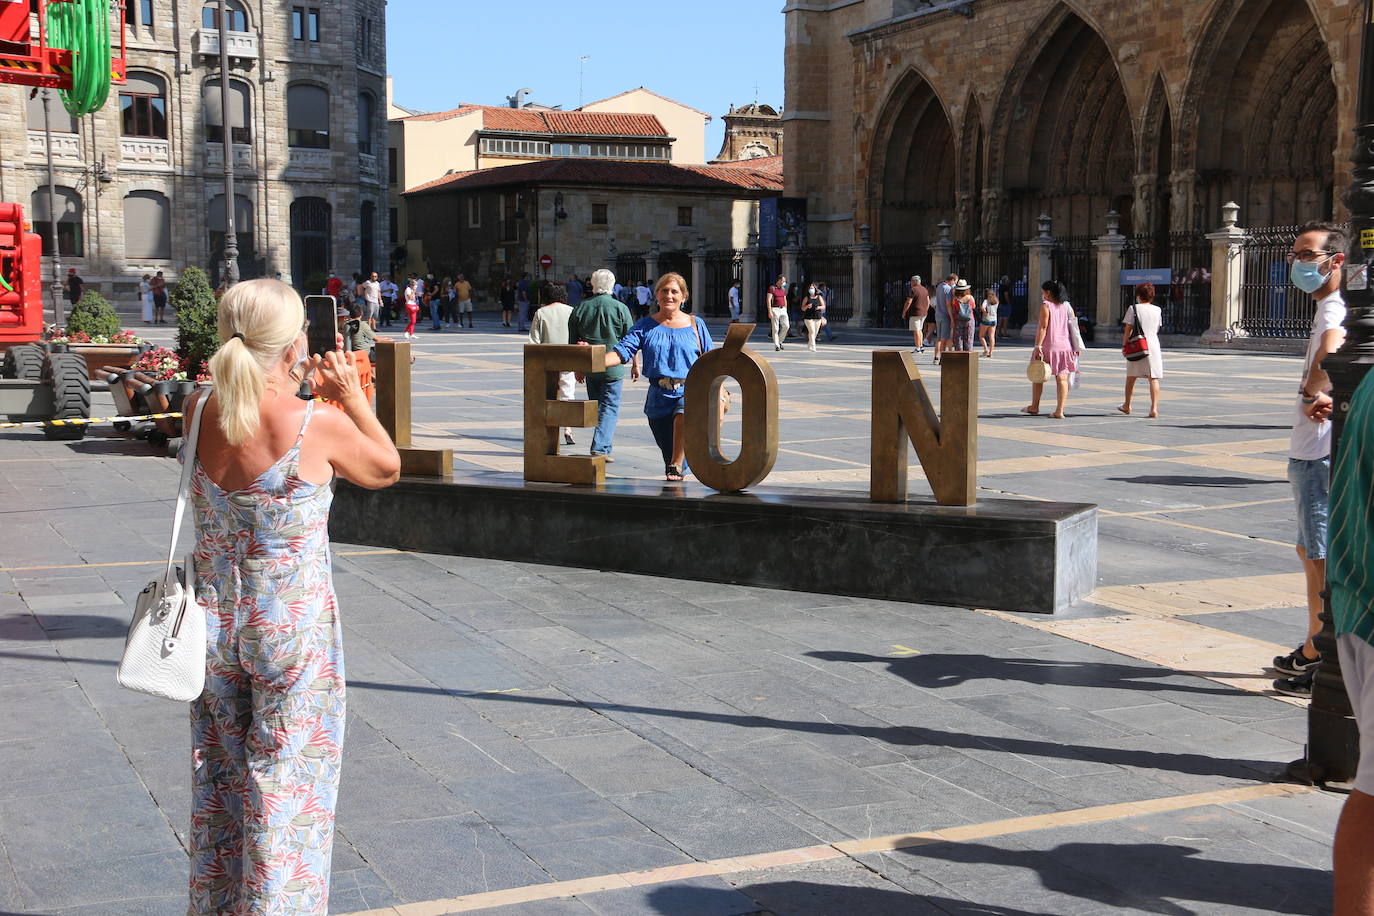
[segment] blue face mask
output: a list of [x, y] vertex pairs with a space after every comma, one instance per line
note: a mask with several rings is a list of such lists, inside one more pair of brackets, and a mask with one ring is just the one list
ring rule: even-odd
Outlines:
[[1296, 260], [1292, 263], [1290, 271], [1290, 279], [1293, 285], [1302, 291], [1309, 294], [1314, 293], [1328, 282], [1330, 274], [1323, 274], [1319, 266], [1331, 256], [1320, 261], [1304, 261]]

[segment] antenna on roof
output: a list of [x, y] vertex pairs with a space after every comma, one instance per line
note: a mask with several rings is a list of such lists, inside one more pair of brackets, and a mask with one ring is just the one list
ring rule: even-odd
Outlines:
[[585, 63], [589, 59], [590, 55], [581, 55], [579, 58], [579, 102], [578, 107], [580, 110], [583, 105], [584, 101], [583, 91]]

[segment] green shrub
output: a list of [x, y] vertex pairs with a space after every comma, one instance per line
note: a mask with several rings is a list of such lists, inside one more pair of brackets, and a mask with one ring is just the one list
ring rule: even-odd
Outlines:
[[168, 297], [176, 313], [179, 326], [177, 352], [186, 362], [188, 374], [193, 378], [204, 372], [209, 359], [220, 346], [217, 330], [217, 303], [204, 272], [197, 267], [191, 266], [184, 269], [177, 284]]
[[68, 334], [84, 333], [91, 337], [101, 336], [109, 337], [119, 332], [121, 325], [120, 318], [109, 302], [98, 292], [90, 290], [85, 292], [80, 301], [73, 305], [67, 318], [66, 329]]
[[328, 275], [324, 272], [317, 272], [306, 277], [304, 285], [304, 294], [308, 295], [319, 294], [326, 288], [328, 280]]

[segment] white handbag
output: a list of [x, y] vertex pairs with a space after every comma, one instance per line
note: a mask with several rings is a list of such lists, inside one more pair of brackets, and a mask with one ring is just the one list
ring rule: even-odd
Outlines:
[[200, 397], [196, 405], [182, 454], [183, 464], [166, 567], [161, 576], [152, 580], [139, 594], [117, 675], [119, 685], [137, 692], [188, 703], [201, 695], [204, 685], [206, 670], [206, 611], [195, 598], [193, 555], [188, 553], [181, 568], [175, 568], [173, 564], [183, 516], [187, 505], [202, 412], [208, 397]]

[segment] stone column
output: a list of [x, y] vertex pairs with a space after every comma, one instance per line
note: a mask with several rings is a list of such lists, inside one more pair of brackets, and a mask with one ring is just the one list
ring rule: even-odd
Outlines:
[[1219, 230], [1207, 235], [1212, 247], [1211, 311], [1210, 327], [1201, 336], [1201, 343], [1212, 346], [1221, 345], [1235, 338], [1246, 336], [1245, 332], [1235, 326], [1241, 317], [1241, 291], [1244, 263], [1242, 247], [1246, 237], [1245, 231], [1237, 226], [1239, 207], [1235, 202], [1229, 202], [1222, 207], [1223, 223]]
[[951, 239], [951, 225], [948, 220], [943, 220], [936, 226], [939, 234], [936, 241], [930, 245], [932, 260], [931, 277], [927, 278], [932, 286], [937, 285], [948, 276], [952, 268], [952, 256], [955, 245]]
[[691, 256], [691, 298], [695, 304], [691, 310], [694, 314], [705, 317], [708, 308], [706, 283], [707, 239], [703, 236], [698, 238], [698, 243]]
[[786, 236], [785, 245], [780, 249], [781, 269], [782, 273], [786, 276], [789, 284], [795, 284], [802, 281], [800, 274], [800, 258], [802, 250], [798, 244], [796, 231], [789, 231]]
[[657, 240], [652, 240], [649, 248], [644, 257], [646, 282], [651, 284], [655, 281], [657, 274], [660, 255], [660, 247], [661, 243]]
[[1041, 285], [1053, 277], [1052, 256], [1056, 240], [1051, 236], [1052, 218], [1042, 214], [1038, 219], [1038, 236], [1023, 243], [1028, 250], [1027, 307], [1027, 323], [1021, 328], [1020, 337], [1024, 340], [1034, 340], [1038, 322]]
[[1119, 232], [1121, 215], [1112, 210], [1107, 215], [1107, 234], [1094, 240], [1097, 260], [1097, 278], [1095, 328], [1099, 335], [1106, 337], [1119, 327], [1117, 311], [1120, 294], [1119, 278], [1122, 267], [1122, 253], [1127, 239]]
[[742, 287], [741, 292], [742, 298], [741, 321], [748, 323], [755, 323], [758, 306], [761, 300], [762, 291], [759, 284], [759, 233], [750, 231], [747, 238], [747, 246], [742, 253]]
[[875, 311], [874, 290], [874, 259], [877, 247], [871, 242], [870, 226], [865, 224], [859, 227], [859, 242], [851, 246], [850, 250], [852, 259], [852, 314], [847, 326], [854, 327], [869, 327], [872, 323], [872, 318]]

